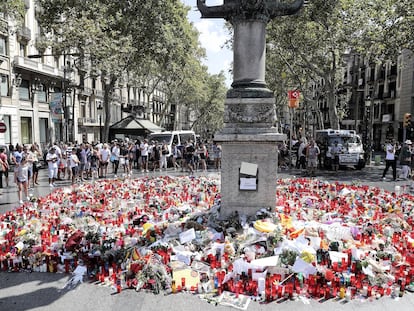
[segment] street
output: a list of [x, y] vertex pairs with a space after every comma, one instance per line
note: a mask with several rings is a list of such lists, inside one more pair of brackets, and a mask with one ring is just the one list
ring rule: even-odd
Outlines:
[[[142, 291], [138, 292], [130, 289], [117, 293], [110, 287], [88, 282], [81, 284], [73, 289], [63, 289], [71, 276], [66, 274], [52, 273], [30, 273], [24, 272], [16, 273], [0, 272], [0, 310], [11, 310], [15, 311], [26, 310], [88, 310], [93, 311], [104, 310], [164, 310], [173, 308], [175, 310], [235, 310], [231, 307], [211, 304], [190, 293], [181, 293], [166, 295], [162, 294], [156, 295]], [[248, 310], [272, 310], [276, 308], [284, 310], [342, 310], [391, 310], [398, 308], [402, 311], [414, 310], [414, 294], [407, 292], [402, 298], [382, 297], [378, 299], [356, 299], [349, 301], [338, 301], [334, 299], [324, 301], [301, 299], [263, 304], [253, 301], [249, 303]], [[395, 186], [400, 186], [404, 192], [404, 187], [408, 185], [408, 181], [382, 181], [381, 177], [383, 166], [372, 166], [359, 171], [353, 170], [343, 170], [339, 172], [319, 171], [317, 178], [330, 182], [359, 183], [394, 191]], [[4, 213], [17, 206], [17, 190], [14, 186], [4, 190], [4, 193], [0, 200], [0, 212]], [[40, 196], [47, 195], [51, 190], [48, 185], [45, 169], [40, 172], [40, 185], [32, 192], [34, 196]], [[300, 170], [282, 170], [279, 174], [278, 178], [290, 178], [294, 176], [300, 176]], [[60, 181], [57, 186], [64, 186], [69, 185], [68, 181]], [[183, 173], [168, 170], [169, 175], [178, 175]], [[212, 176], [219, 175], [215, 170], [207, 173]], [[165, 172], [155, 172], [154, 175], [165, 174]], [[133, 176], [138, 177], [143, 173], [138, 173]]]

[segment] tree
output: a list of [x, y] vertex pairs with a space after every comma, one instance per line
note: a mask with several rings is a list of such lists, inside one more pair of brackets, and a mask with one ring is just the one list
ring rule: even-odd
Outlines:
[[2, 0], [0, 3], [0, 16], [3, 15], [6, 17], [10, 17], [10, 19], [15, 21], [18, 25], [22, 25], [24, 20], [25, 12], [25, 4], [23, 0]]
[[216, 75], [206, 75], [206, 80], [203, 81], [204, 89], [199, 100], [192, 105], [189, 105], [189, 108], [193, 113], [195, 117], [192, 127], [196, 132], [206, 134], [208, 133], [213, 134], [220, 130], [223, 126], [224, 105], [227, 89], [225, 85], [225, 76], [223, 72]]
[[108, 138], [109, 124], [111, 119], [109, 106], [111, 97], [118, 80], [124, 76], [136, 76], [134, 80], [147, 86], [148, 90], [152, 89], [162, 81], [163, 75], [175, 68], [185, 66], [188, 61], [187, 54], [194, 46], [189, 24], [186, 19], [186, 10], [180, 0], [161, 1], [157, 0], [116, 1], [108, 0], [95, 1], [91, 0], [39, 0], [40, 4], [44, 9], [39, 19], [40, 24], [44, 32], [44, 41], [38, 44], [39, 51], [51, 46], [54, 51], [76, 51], [87, 57], [94, 70], [101, 73], [104, 82], [104, 109], [105, 113], [104, 136]]
[[[272, 81], [274, 89], [286, 89], [298, 87], [305, 91], [304, 86], [310, 82], [319, 87], [318, 91], [319, 95], [325, 97], [328, 104], [330, 127], [338, 129], [342, 117], [346, 114], [347, 99], [340, 96], [342, 85], [342, 55], [350, 49], [377, 61], [383, 60], [396, 55], [399, 49], [397, 42], [403, 42], [407, 46], [411, 45], [413, 40], [398, 39], [397, 31], [404, 29], [408, 32], [413, 30], [408, 25], [412, 24], [412, 5], [410, 1], [403, 1], [403, 5], [395, 1], [331, 0], [311, 0], [299, 15], [279, 18], [272, 21], [268, 26], [269, 58], [273, 63], [268, 64], [268, 70], [274, 70], [278, 66], [282, 66], [282, 72], [289, 76], [288, 80]], [[307, 102], [312, 103], [309, 97]]]

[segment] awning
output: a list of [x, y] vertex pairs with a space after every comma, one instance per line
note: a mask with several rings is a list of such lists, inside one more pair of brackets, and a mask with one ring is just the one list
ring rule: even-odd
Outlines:
[[162, 128], [148, 120], [144, 119], [140, 119], [139, 121], [138, 119], [138, 123], [140, 123], [142, 127], [152, 132], [160, 132], [164, 130], [164, 128]]
[[165, 129], [161, 127], [146, 119], [141, 119], [136, 117], [132, 115], [129, 115], [123, 119], [113, 124], [110, 128], [112, 130], [145, 130], [151, 132], [160, 132], [164, 130]]

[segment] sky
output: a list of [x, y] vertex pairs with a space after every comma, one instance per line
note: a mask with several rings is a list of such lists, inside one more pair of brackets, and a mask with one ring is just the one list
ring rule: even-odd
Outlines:
[[[224, 47], [223, 48], [224, 42], [228, 39], [228, 35], [224, 27], [224, 19], [202, 19], [200, 13], [197, 8], [196, 0], [182, 0], [183, 3], [192, 8], [189, 12], [188, 17], [200, 33], [199, 40], [202, 46], [206, 51], [207, 57], [204, 61], [204, 63], [208, 68], [210, 74], [217, 74], [221, 71], [223, 71], [226, 77], [226, 83], [229, 88], [232, 82], [232, 75], [228, 73], [232, 63], [233, 57], [233, 52]], [[207, 0], [206, 5], [210, 6], [223, 4], [223, 0]]]

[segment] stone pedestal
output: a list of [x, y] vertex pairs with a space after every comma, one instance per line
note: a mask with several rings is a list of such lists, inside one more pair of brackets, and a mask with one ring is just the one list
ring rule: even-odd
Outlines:
[[[275, 17], [294, 14], [299, 11], [303, 4], [304, 0], [296, 0], [291, 2], [264, 0], [256, 1], [234, 0], [225, 0], [222, 5], [208, 6], [204, 0], [197, 0], [197, 6], [203, 18], [223, 18], [230, 22], [234, 29], [233, 52], [234, 56], [232, 88], [227, 92], [224, 115], [224, 127], [222, 131], [215, 135], [215, 140], [222, 145], [221, 199], [221, 217], [230, 216], [234, 211], [251, 216], [255, 214], [261, 208], [274, 208], [276, 203], [277, 157], [277, 148], [278, 142], [285, 140], [287, 135], [277, 133], [273, 125], [275, 119], [275, 101], [273, 92], [267, 88], [265, 80], [266, 38], [266, 24]], [[248, 167], [257, 169], [257, 184], [254, 188], [251, 184], [252, 177], [245, 181], [248, 186], [240, 190], [240, 170], [242, 162], [246, 162]]]
[[[227, 98], [225, 110], [225, 125], [222, 131], [215, 135], [215, 140], [221, 144], [222, 148], [221, 191], [222, 196], [221, 203], [221, 217], [226, 218], [237, 211], [241, 214], [252, 216], [262, 208], [274, 208], [276, 203], [276, 188], [278, 161], [277, 156], [277, 148], [278, 142], [285, 140], [287, 135], [277, 133], [276, 128], [272, 127], [274, 107], [274, 98]], [[240, 190], [240, 170], [242, 162], [257, 164], [257, 181], [256, 190]]]

